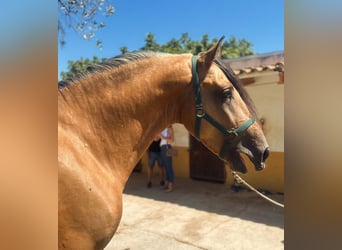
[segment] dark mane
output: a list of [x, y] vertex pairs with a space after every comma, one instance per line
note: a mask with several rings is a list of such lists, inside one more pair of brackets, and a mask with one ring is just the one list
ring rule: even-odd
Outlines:
[[238, 78], [234, 73], [232, 69], [228, 66], [220, 59], [215, 59], [215, 63], [224, 73], [229, 80], [233, 85], [234, 87], [239, 93], [241, 97], [247, 106], [251, 114], [256, 118], [257, 116], [257, 112], [254, 104], [252, 100], [245, 89], [242, 85]]
[[81, 79], [83, 79], [94, 73], [112, 69], [129, 63], [147, 58], [157, 54], [156, 52], [144, 51], [134, 51], [136, 52], [131, 52], [116, 56], [112, 58], [108, 59], [104, 61], [101, 64], [89, 65], [85, 71], [78, 74], [74, 77], [71, 79], [60, 81], [58, 83], [58, 89], [63, 89], [63, 88], [68, 86]]

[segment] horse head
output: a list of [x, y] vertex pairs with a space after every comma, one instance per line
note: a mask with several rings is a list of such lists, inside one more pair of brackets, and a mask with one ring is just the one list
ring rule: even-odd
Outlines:
[[260, 124], [256, 116], [256, 112], [253, 103], [245, 90], [230, 68], [225, 65], [219, 58], [221, 54], [220, 50], [223, 39], [222, 37], [219, 42], [208, 50], [192, 58], [192, 83], [194, 88], [195, 98], [195, 118], [193, 130], [195, 137], [199, 140], [209, 149], [230, 165], [233, 170], [246, 173], [247, 169], [244, 161], [240, 154], [243, 153], [247, 155], [257, 170], [261, 170], [265, 168], [265, 161], [269, 154], [269, 148]]

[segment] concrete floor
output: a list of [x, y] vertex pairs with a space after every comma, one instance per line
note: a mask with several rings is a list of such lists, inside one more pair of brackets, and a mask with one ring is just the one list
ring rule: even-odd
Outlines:
[[[160, 189], [158, 177], [155, 176], [152, 188], [146, 188], [146, 174], [133, 172], [125, 188], [123, 199], [123, 213], [121, 223], [116, 234], [105, 250], [138, 250], [142, 249], [155, 250], [166, 250], [170, 249], [181, 250], [204, 249], [269, 250], [284, 249], [284, 209], [273, 204], [263, 199], [253, 192], [245, 190], [233, 192], [228, 185], [188, 179], [175, 178], [174, 192], [166, 193]], [[284, 196], [279, 194], [271, 194], [271, 198], [282, 203], [284, 202]]]

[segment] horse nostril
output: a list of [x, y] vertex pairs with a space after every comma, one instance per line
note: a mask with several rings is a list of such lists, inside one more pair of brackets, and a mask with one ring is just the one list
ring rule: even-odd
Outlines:
[[264, 152], [263, 157], [263, 162], [267, 159], [270, 153], [270, 151], [268, 147], [267, 147]]

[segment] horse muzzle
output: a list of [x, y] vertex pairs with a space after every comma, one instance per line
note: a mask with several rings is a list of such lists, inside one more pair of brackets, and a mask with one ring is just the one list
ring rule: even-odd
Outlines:
[[264, 151], [259, 158], [254, 157], [249, 159], [254, 163], [254, 165], [256, 170], [258, 171], [263, 170], [266, 166], [265, 162], [268, 157], [270, 153], [269, 147], [267, 147]]
[[268, 157], [269, 157], [270, 151], [269, 147], [267, 146], [262, 150], [252, 151], [242, 152], [244, 153], [248, 156], [250, 160], [254, 165], [256, 170], [259, 171], [263, 170], [266, 166], [265, 162]]

